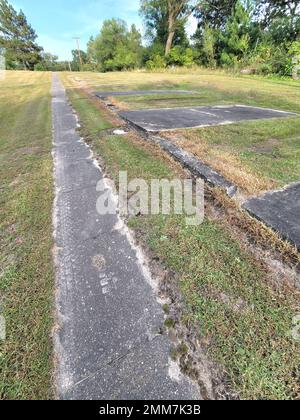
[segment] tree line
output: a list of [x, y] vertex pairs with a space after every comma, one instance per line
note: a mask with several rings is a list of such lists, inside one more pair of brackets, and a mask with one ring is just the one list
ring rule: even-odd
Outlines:
[[[144, 43], [141, 34], [133, 24], [129, 29], [124, 19], [105, 20], [98, 35], [91, 37], [85, 51], [72, 50], [73, 62], [59, 62], [57, 57], [46, 53], [36, 43], [37, 36], [22, 12], [16, 12], [7, 0], [0, 0], [0, 47], [5, 48], [8, 68], [23, 68], [33, 70], [59, 70], [120, 71], [146, 67], [151, 70], [177, 66], [189, 67], [197, 65], [213, 68], [228, 68], [248, 73], [292, 75], [296, 78], [300, 62], [300, 0], [140, 0], [140, 13], [145, 30]], [[189, 18], [193, 16], [197, 21], [197, 30], [190, 39], [188, 35]]]

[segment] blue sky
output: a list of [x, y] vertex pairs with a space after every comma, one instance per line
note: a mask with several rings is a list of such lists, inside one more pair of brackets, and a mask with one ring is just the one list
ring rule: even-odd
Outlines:
[[72, 39], [75, 35], [81, 37], [81, 48], [85, 49], [90, 36], [98, 33], [102, 24], [103, 20], [114, 17], [119, 17], [125, 20], [130, 25], [134, 22], [141, 31], [143, 26], [138, 12], [139, 8], [139, 0], [53, 0], [49, 1], [45, 0], [8, 0], [17, 10], [22, 9], [33, 27], [39, 36], [38, 41], [40, 45], [44, 47], [45, 51], [58, 55], [60, 59], [68, 59], [72, 57], [70, 52], [75, 46], [75, 41]]
[[[75, 48], [75, 42], [72, 38], [77, 36], [81, 37], [81, 48], [85, 49], [90, 36], [98, 34], [102, 23], [105, 19], [116, 17], [124, 19], [128, 25], [135, 23], [139, 30], [143, 31], [143, 25], [139, 13], [139, 0], [33, 0], [8, 0], [17, 10], [22, 9], [33, 27], [39, 36], [38, 41], [45, 51], [58, 55], [61, 60], [71, 59], [71, 50]], [[195, 26], [195, 22], [191, 21], [189, 27], [189, 32], [193, 32]]]

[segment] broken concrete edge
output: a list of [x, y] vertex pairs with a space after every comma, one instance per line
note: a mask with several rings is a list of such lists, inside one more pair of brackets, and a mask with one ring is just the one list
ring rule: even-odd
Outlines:
[[262, 223], [269, 228], [274, 232], [283, 240], [287, 242], [293, 246], [300, 253], [300, 245], [298, 244], [285, 233], [281, 230], [280, 230], [275, 227], [269, 222], [259, 215], [251, 208], [253, 203], [258, 200], [263, 200], [268, 198], [277, 193], [281, 193], [286, 191], [296, 186], [300, 186], [300, 182], [293, 182], [283, 187], [265, 192], [260, 195], [250, 198], [241, 205], [241, 208], [249, 214], [252, 218], [257, 220]]
[[140, 133], [142, 133], [143, 138], [154, 142], [157, 144], [166, 152], [177, 161], [185, 168], [189, 170], [193, 176], [202, 179], [210, 186], [214, 188], [220, 188], [224, 190], [229, 197], [233, 198], [238, 193], [238, 187], [202, 161], [186, 151], [165, 139], [158, 136], [159, 132], [150, 132], [119, 114], [118, 114], [127, 124]]
[[237, 186], [230, 182], [217, 172], [215, 171], [209, 166], [194, 156], [187, 152], [181, 148], [170, 142], [165, 139], [158, 137], [152, 137], [159, 145], [165, 151], [181, 164], [183, 167], [188, 169], [194, 176], [202, 179], [211, 186], [215, 188], [221, 188], [226, 191], [227, 195], [231, 197], [235, 196], [238, 190]]
[[285, 232], [280, 231], [273, 226], [253, 211], [246, 205], [248, 203], [249, 205], [251, 200], [249, 200], [246, 204], [242, 205], [242, 209], [246, 211], [252, 218], [262, 223], [262, 224], [270, 229], [280, 237], [280, 239], [287, 242], [296, 248], [299, 253], [300, 251], [300, 247], [295, 244], [293, 240], [291, 240], [289, 236], [284, 233]]

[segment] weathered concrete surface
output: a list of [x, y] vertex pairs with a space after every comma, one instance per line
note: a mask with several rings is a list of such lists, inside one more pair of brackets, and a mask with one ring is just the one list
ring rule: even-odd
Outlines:
[[300, 251], [300, 183], [292, 184], [292, 185], [283, 190], [268, 193], [260, 197], [251, 199], [245, 203], [243, 207], [252, 215], [257, 218], [276, 231], [284, 238], [296, 245]]
[[80, 139], [76, 131], [76, 118], [67, 102], [65, 93], [56, 74], [53, 80], [53, 116], [55, 173], [57, 194], [55, 208], [55, 230], [57, 281], [57, 327], [55, 335], [57, 393], [60, 399], [93, 399], [97, 400], [158, 399], [199, 399], [198, 387], [180, 373], [176, 364], [172, 363], [169, 357], [171, 345], [167, 337], [160, 333], [165, 319], [161, 306], [157, 301], [147, 272], [137, 257], [137, 253], [122, 230], [118, 216], [112, 215], [100, 216], [96, 210], [96, 202], [99, 196], [95, 185], [104, 177], [94, 163], [89, 149]]
[[124, 91], [120, 92], [116, 91], [111, 91], [95, 92], [95, 95], [101, 99], [104, 99], [108, 97], [115, 96], [126, 96], [147, 95], [170, 95], [193, 94], [197, 94], [197, 92], [188, 91], [184, 90], [140, 90], [138, 91]]
[[148, 110], [126, 111], [118, 113], [123, 118], [146, 131], [151, 132], [156, 132], [181, 128], [190, 128], [210, 126], [230, 124], [242, 121], [251, 120], [277, 118], [290, 117], [297, 114], [280, 111], [241, 105], [234, 105], [232, 106], [208, 106], [188, 108], [158, 109]]
[[226, 179], [220, 174], [194, 156], [188, 153], [181, 148], [165, 139], [158, 137], [153, 136], [152, 139], [165, 151], [180, 163], [183, 167], [188, 169], [194, 176], [205, 180], [210, 186], [224, 189], [229, 196], [232, 197], [237, 193], [238, 189], [236, 185]]

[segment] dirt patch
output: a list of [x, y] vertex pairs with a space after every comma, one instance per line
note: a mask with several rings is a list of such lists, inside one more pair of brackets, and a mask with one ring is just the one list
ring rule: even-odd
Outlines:
[[265, 142], [257, 145], [255, 145], [249, 148], [247, 148], [247, 151], [263, 154], [272, 154], [276, 149], [278, 147], [279, 141], [278, 139], [269, 139]]
[[24, 155], [40, 155], [38, 154], [49, 153], [42, 148], [40, 147], [24, 147], [17, 150], [18, 153]]

